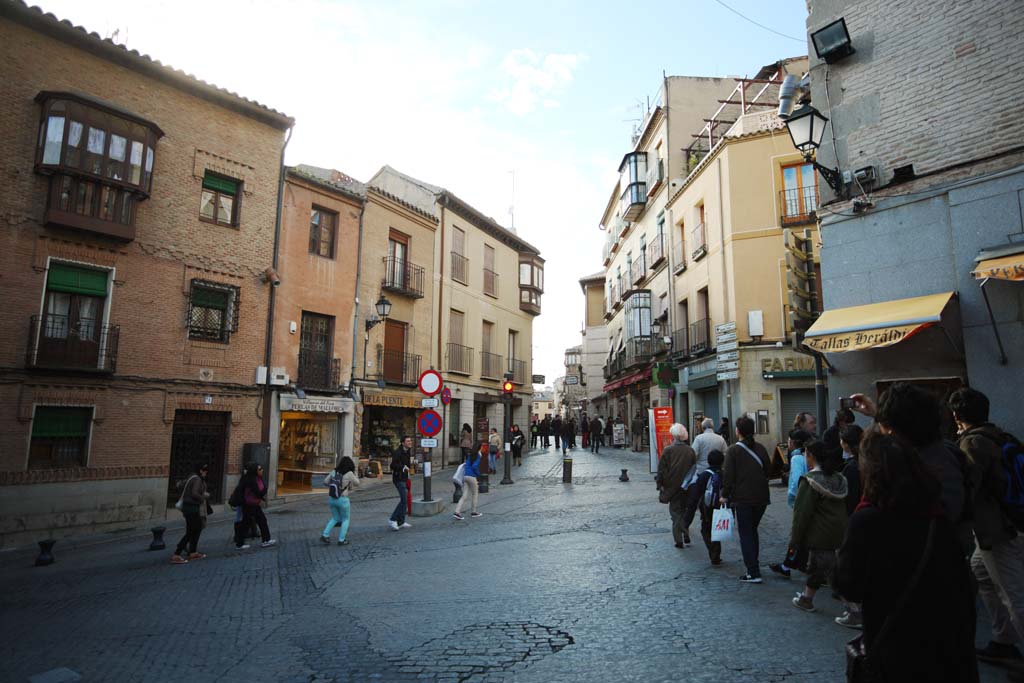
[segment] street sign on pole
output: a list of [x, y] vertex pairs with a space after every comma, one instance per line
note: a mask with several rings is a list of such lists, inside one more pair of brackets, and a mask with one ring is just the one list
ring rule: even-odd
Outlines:
[[738, 342], [735, 340], [731, 341], [718, 343], [717, 342], [716, 347], [719, 352], [725, 352], [734, 351], [738, 349]]
[[439, 441], [435, 438], [421, 438], [420, 443], [421, 447], [426, 448], [432, 448], [437, 447]]
[[418, 383], [419, 389], [425, 396], [433, 396], [440, 392], [442, 387], [442, 379], [440, 374], [436, 371], [432, 369], [428, 369], [421, 374]]
[[739, 361], [739, 356], [738, 351], [735, 350], [731, 351], [723, 352], [720, 348], [717, 357], [719, 364], [730, 361]]
[[434, 437], [441, 431], [442, 423], [441, 416], [435, 411], [431, 409], [426, 409], [421, 412], [417, 421], [418, 430], [424, 437]]
[[716, 368], [719, 372], [739, 369], [739, 360], [731, 361], [722, 361], [720, 358]]
[[715, 326], [716, 335], [720, 336], [726, 333], [732, 332], [736, 332], [736, 322], [734, 321], [723, 323]]
[[436, 398], [422, 398], [421, 401], [421, 407], [426, 408], [436, 408], [439, 404], [439, 400]]
[[730, 370], [732, 371], [718, 372], [716, 380], [722, 381], [738, 379], [739, 374], [737, 370]]
[[441, 393], [441, 402], [446, 406], [451, 402], [452, 396], [451, 389], [448, 387], [444, 387]]
[[572, 375], [565, 377], [564, 385], [579, 385], [579, 377]]

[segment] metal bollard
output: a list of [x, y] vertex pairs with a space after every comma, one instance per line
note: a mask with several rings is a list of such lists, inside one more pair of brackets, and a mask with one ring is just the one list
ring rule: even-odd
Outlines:
[[570, 458], [563, 458], [563, 466], [562, 479], [563, 483], [572, 483], [572, 466], [573, 460]]
[[478, 479], [478, 485], [479, 493], [489, 493], [489, 475], [485, 473], [481, 473]]
[[163, 539], [163, 535], [167, 528], [161, 526], [150, 528], [153, 535], [153, 540], [149, 546], [149, 550], [152, 551], [165, 549], [166, 545]]
[[48, 540], [39, 541], [40, 553], [35, 562], [35, 566], [46, 566], [54, 563], [55, 559], [52, 553], [52, 549], [56, 542], [56, 539], [46, 539]]
[[628, 472], [627, 469], [622, 469], [621, 472], [619, 479], [620, 482], [629, 482], [630, 480], [628, 476]]

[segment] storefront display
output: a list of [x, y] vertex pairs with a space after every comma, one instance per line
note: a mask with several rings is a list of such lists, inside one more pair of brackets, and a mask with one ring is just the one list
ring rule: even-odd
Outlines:
[[386, 469], [392, 453], [400, 444], [403, 437], [412, 436], [414, 441], [414, 450], [418, 447], [420, 436], [417, 432], [416, 421], [422, 396], [413, 391], [403, 392], [394, 391], [382, 392], [367, 392], [363, 396], [364, 411], [362, 416], [361, 453], [362, 459], [382, 461], [382, 466]]
[[322, 485], [322, 481], [345, 452], [343, 434], [344, 415], [351, 410], [351, 400], [331, 397], [314, 397], [300, 398], [284, 395], [280, 397], [277, 449], [276, 496], [312, 492]]

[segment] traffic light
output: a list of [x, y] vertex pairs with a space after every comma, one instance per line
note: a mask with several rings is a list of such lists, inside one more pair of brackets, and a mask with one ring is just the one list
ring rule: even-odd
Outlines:
[[507, 379], [503, 381], [502, 390], [503, 394], [507, 396], [511, 396], [514, 392], [514, 385], [512, 381]]
[[785, 232], [786, 264], [786, 284], [788, 296], [788, 305], [791, 330], [798, 336], [797, 343], [819, 314], [820, 308], [817, 298], [816, 277], [814, 265], [813, 247], [810, 230], [805, 230], [802, 236], [795, 231]]

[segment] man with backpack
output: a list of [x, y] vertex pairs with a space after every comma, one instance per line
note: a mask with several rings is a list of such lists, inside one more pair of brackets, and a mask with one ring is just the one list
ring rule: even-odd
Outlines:
[[988, 421], [990, 400], [981, 392], [967, 387], [953, 392], [948, 401], [948, 405], [960, 430], [959, 445], [970, 461], [973, 469], [974, 515], [974, 530], [977, 546], [970, 560], [971, 567], [978, 583], [978, 592], [992, 619], [992, 639], [985, 648], [977, 648], [978, 659], [997, 663], [1021, 662], [1022, 655], [1013, 642], [1019, 639], [1024, 643], [1024, 537], [1018, 534], [1024, 514], [1024, 456], [1019, 441]]

